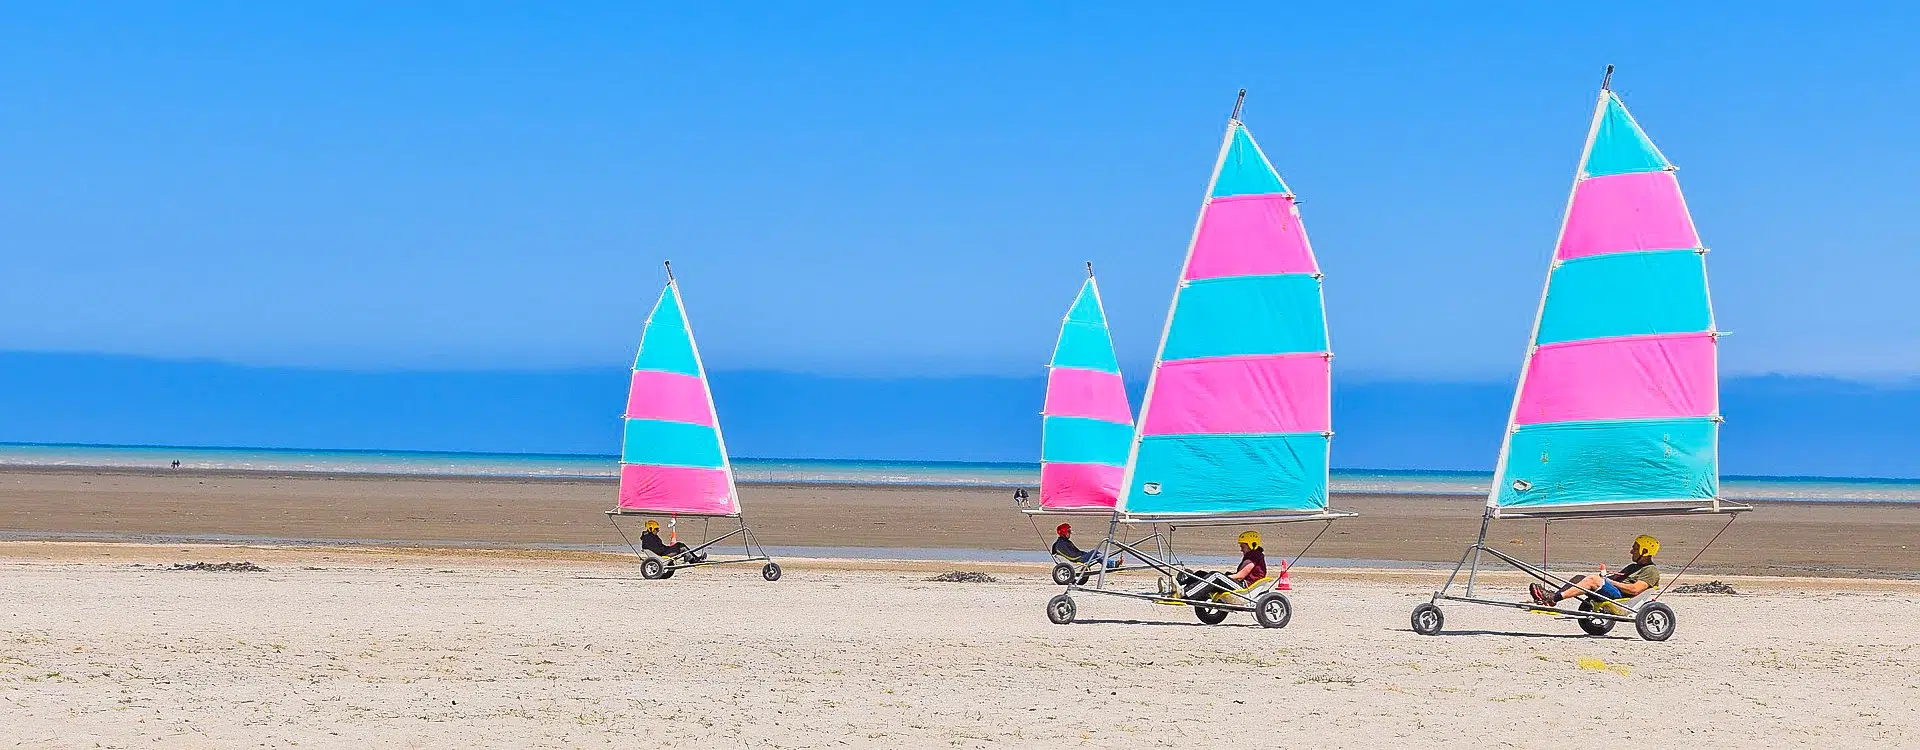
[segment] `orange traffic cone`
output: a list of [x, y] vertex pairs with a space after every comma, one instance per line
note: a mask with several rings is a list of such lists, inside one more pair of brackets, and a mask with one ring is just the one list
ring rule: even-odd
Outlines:
[[1283, 560], [1281, 563], [1281, 569], [1279, 573], [1278, 580], [1275, 590], [1282, 591], [1292, 591], [1290, 572], [1288, 562]]

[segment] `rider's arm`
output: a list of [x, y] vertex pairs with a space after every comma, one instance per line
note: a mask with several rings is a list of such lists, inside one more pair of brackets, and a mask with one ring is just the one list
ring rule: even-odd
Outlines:
[[1244, 561], [1241, 567], [1234, 573], [1230, 577], [1236, 580], [1245, 581], [1253, 575], [1254, 565], [1252, 561]]
[[1625, 580], [1616, 582], [1615, 587], [1628, 596], [1634, 596], [1644, 592], [1651, 588], [1649, 584], [1638, 581]]

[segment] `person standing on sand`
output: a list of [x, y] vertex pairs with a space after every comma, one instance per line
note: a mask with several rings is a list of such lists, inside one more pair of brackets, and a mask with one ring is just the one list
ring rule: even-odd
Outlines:
[[1650, 590], [1659, 584], [1660, 573], [1653, 560], [1659, 548], [1659, 542], [1651, 536], [1641, 535], [1634, 539], [1629, 550], [1632, 563], [1609, 576], [1603, 565], [1599, 573], [1572, 579], [1570, 585], [1555, 591], [1535, 582], [1528, 587], [1533, 602], [1545, 606], [1553, 606], [1566, 599], [1588, 596], [1589, 590], [1610, 599], [1627, 599]]
[[683, 556], [690, 562], [705, 562], [706, 556], [690, 552], [686, 544], [677, 542], [669, 546], [663, 542], [658, 534], [660, 527], [657, 521], [648, 520], [641, 536], [641, 545], [644, 550], [670, 561]]

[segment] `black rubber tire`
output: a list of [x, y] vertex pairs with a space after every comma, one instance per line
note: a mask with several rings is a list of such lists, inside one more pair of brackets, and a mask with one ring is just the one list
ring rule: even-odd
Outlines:
[[661, 561], [654, 558], [648, 557], [642, 559], [640, 564], [641, 574], [644, 579], [651, 580], [660, 579], [664, 577], [665, 567]]
[[1203, 623], [1209, 625], [1217, 625], [1224, 621], [1230, 615], [1230, 610], [1219, 608], [1199, 606], [1193, 607], [1196, 617]]
[[1277, 592], [1269, 592], [1256, 599], [1253, 606], [1255, 619], [1262, 626], [1268, 628], [1281, 628], [1286, 626], [1291, 618], [1291, 603], [1287, 597]]
[[762, 571], [763, 578], [767, 581], [772, 582], [780, 580], [782, 573], [781, 566], [773, 562], [768, 562], [763, 566]]
[[1055, 564], [1052, 568], [1051, 573], [1053, 582], [1057, 585], [1065, 586], [1073, 583], [1075, 579], [1075, 572], [1072, 566], [1067, 563], [1061, 562]]
[[677, 569], [672, 567], [666, 567], [660, 577], [661, 580], [669, 579], [673, 577], [677, 571]]
[[1420, 604], [1414, 608], [1411, 617], [1411, 628], [1417, 634], [1429, 636], [1437, 635], [1441, 632], [1444, 625], [1444, 615], [1438, 606], [1430, 602]]
[[1090, 572], [1080, 574], [1075, 581], [1076, 585], [1080, 585], [1084, 586], [1088, 581], [1092, 579], [1095, 574], [1096, 573]]
[[1639, 635], [1647, 641], [1665, 641], [1672, 635], [1677, 626], [1677, 617], [1671, 608], [1661, 602], [1652, 602], [1641, 607], [1635, 619], [1635, 625]]
[[[1580, 627], [1586, 634], [1594, 636], [1606, 636], [1614, 628], [1618, 621], [1604, 618], [1579, 618], [1577, 621]], [[1578, 608], [1580, 611], [1587, 612], [1595, 611], [1596, 607], [1591, 599], [1583, 598]]]
[[1072, 623], [1077, 613], [1077, 606], [1071, 597], [1064, 593], [1052, 597], [1047, 604], [1047, 615], [1049, 620], [1056, 625], [1064, 625]]

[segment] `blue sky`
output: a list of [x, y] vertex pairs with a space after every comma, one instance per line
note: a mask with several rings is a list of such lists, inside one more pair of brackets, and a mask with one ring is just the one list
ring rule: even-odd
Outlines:
[[1097, 262], [1123, 362], [1137, 371], [1149, 358], [1235, 89], [1250, 88], [1246, 120], [1297, 192], [1325, 270], [1334, 342], [1343, 378], [1506, 379], [1515, 371], [1603, 63], [1620, 65], [1615, 87], [1675, 163], [1707, 243], [1729, 374], [1780, 372], [1880, 379], [1920, 374], [1920, 227], [1912, 219], [1920, 152], [1913, 144], [1920, 16], [1911, 5], [1577, 6], [1006, 4], [197, 3], [0, 5], [0, 211], [8, 293], [0, 296], [0, 349], [99, 352], [361, 370], [424, 368], [531, 369], [615, 365], [630, 356], [664, 258], [673, 258], [711, 366], [853, 375], [1035, 374], [1087, 259]]

